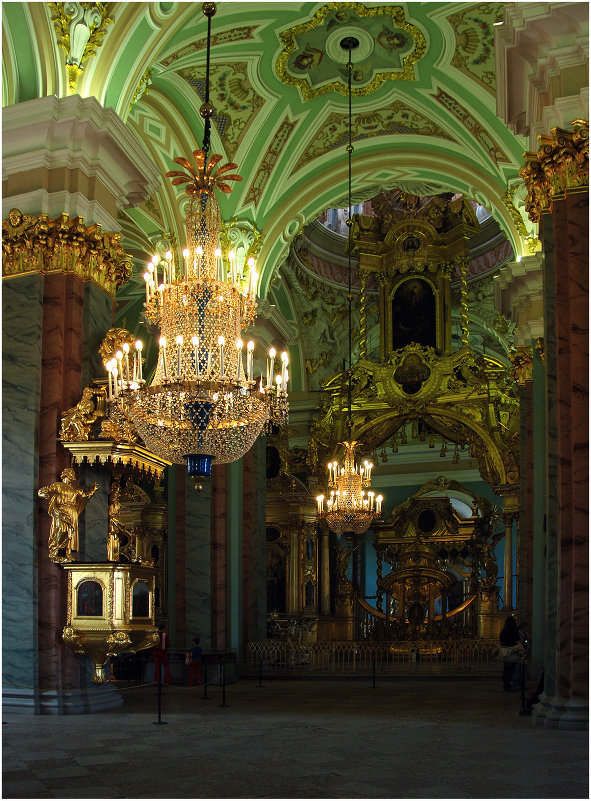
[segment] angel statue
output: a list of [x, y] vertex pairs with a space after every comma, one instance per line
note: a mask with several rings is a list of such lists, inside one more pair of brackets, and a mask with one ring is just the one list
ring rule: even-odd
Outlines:
[[[98, 483], [89, 491], [85, 491], [73, 483], [76, 479], [75, 471], [71, 468], [65, 468], [61, 474], [61, 480], [38, 490], [38, 496], [49, 499], [48, 512], [52, 519], [49, 537], [49, 558], [56, 563], [76, 561], [72, 553], [79, 549], [78, 530], [78, 517], [84, 509], [88, 500], [98, 488]], [[66, 550], [66, 555], [62, 556], [59, 552]]]

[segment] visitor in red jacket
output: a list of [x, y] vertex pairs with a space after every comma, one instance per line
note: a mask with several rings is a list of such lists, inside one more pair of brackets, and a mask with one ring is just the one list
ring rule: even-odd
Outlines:
[[152, 652], [153, 654], [155, 669], [155, 681], [161, 681], [161, 664], [164, 665], [165, 673], [165, 678], [164, 680], [166, 684], [171, 684], [171, 678], [168, 655], [168, 650], [170, 646], [170, 640], [163, 623], [159, 626], [158, 641]]

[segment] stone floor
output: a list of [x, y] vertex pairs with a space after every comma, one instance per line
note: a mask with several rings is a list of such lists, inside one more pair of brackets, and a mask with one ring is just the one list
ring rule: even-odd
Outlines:
[[225, 708], [220, 685], [209, 686], [206, 700], [202, 688], [175, 686], [162, 690], [162, 725], [158, 725], [156, 687], [120, 685], [126, 704], [114, 711], [67, 717], [5, 714], [3, 722], [3, 798], [514, 798], [588, 798], [588, 733], [534, 728], [530, 717], [520, 716], [520, 694], [503, 692], [500, 679], [404, 678], [378, 679], [375, 689], [370, 678], [298, 680], [274, 679], [243, 679], [227, 686]]

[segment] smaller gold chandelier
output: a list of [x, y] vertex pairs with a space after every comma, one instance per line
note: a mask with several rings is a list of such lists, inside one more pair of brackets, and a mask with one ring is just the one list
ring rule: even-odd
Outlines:
[[380, 515], [383, 498], [370, 490], [366, 493], [365, 488], [370, 486], [373, 464], [364, 459], [363, 465], [355, 463], [355, 449], [357, 442], [342, 442], [345, 448], [344, 466], [340, 467], [336, 460], [328, 463], [328, 485], [331, 490], [329, 498], [325, 499], [324, 495], [317, 496], [318, 516], [326, 521], [331, 530], [339, 534], [349, 533], [362, 534], [369, 528], [374, 518]]

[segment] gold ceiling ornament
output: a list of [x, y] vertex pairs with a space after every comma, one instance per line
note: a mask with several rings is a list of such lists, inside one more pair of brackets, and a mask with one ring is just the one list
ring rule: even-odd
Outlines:
[[132, 259], [122, 250], [120, 234], [102, 232], [100, 223], [96, 223], [90, 227], [85, 226], [82, 217], [70, 218], [66, 212], [52, 220], [45, 214], [35, 216], [24, 214], [17, 209], [11, 209], [2, 224], [3, 236], [2, 278], [32, 273], [46, 273], [55, 272], [76, 274], [84, 280], [93, 282], [113, 297], [117, 289], [131, 277]]
[[[424, 36], [418, 27], [406, 21], [402, 6], [378, 6], [370, 8], [355, 2], [331, 2], [320, 8], [311, 20], [279, 33], [283, 48], [275, 63], [274, 68], [279, 80], [286, 84], [297, 87], [304, 102], [332, 91], [345, 95], [350, 92], [357, 97], [370, 95], [388, 80], [415, 81], [415, 64], [425, 55], [427, 44]], [[383, 24], [377, 38], [384, 37], [384, 50], [390, 55], [379, 69], [370, 66], [373, 76], [369, 82], [354, 88], [347, 86], [340, 77], [313, 86], [307, 73], [301, 77], [294, 75], [289, 66], [290, 57], [298, 47], [298, 36], [307, 37], [299, 59], [303, 69], [308, 69], [330, 59], [330, 54], [313, 47], [310, 41], [317, 29], [324, 25], [330, 16], [343, 27], [343, 36], [352, 34], [363, 38], [364, 63], [372, 54], [372, 46], [366, 44], [373, 38], [374, 32], [366, 29], [374, 19], [385, 20], [389, 18], [394, 26], [390, 32]], [[395, 70], [386, 65], [392, 61], [391, 55], [401, 47], [400, 36], [404, 42], [403, 48], [405, 52], [409, 43], [413, 48], [400, 58], [401, 66]], [[325, 48], [328, 39], [324, 33], [322, 47], [326, 50], [338, 50], [338, 35], [334, 26], [330, 33], [336, 44]], [[335, 76], [341, 74], [341, 64], [333, 59]]]
[[526, 207], [530, 220], [538, 223], [543, 213], [551, 213], [554, 200], [560, 199], [568, 192], [588, 192], [589, 182], [589, 126], [587, 120], [577, 119], [571, 123], [573, 130], [565, 130], [558, 127], [551, 128], [551, 136], [538, 136], [539, 147], [537, 153], [528, 152], [524, 153], [525, 166], [520, 169], [519, 174], [524, 180], [527, 190]]
[[516, 227], [522, 239], [526, 244], [530, 255], [541, 249], [541, 242], [533, 233], [528, 231], [522, 216], [514, 202], [514, 196], [517, 186], [512, 190], [508, 189], [503, 199], [503, 203], [509, 211]]
[[[210, 475], [212, 464], [228, 463], [243, 457], [266, 426], [286, 424], [288, 416], [288, 355], [270, 348], [266, 364], [266, 374], [255, 378], [255, 341], [245, 342], [244, 329], [255, 321], [257, 277], [255, 258], [248, 258], [248, 272], [232, 250], [224, 255], [218, 245], [221, 217], [214, 190], [230, 193], [230, 181], [240, 181], [236, 163], [220, 164], [223, 157], [215, 153], [208, 159], [210, 127], [214, 110], [209, 100], [209, 73], [207, 69], [205, 100], [200, 111], [206, 123], [202, 148], [193, 152], [194, 163], [182, 157], [173, 160], [185, 170], [167, 172], [174, 186], [184, 185], [189, 199], [186, 210], [187, 245], [180, 260], [168, 250], [164, 259], [154, 256], [144, 272], [146, 290], [145, 319], [160, 331], [157, 367], [149, 386], [146, 381], [141, 361], [142, 343], [138, 340], [132, 349], [126, 341], [104, 361], [108, 376], [108, 398], [110, 409], [118, 409], [132, 422], [146, 446], [158, 456], [174, 463], [186, 463], [189, 474], [197, 479]], [[202, 10], [208, 19], [208, 57], [212, 17], [215, 13], [215, 3], [205, 3]]]
[[78, 79], [83, 70], [83, 62], [96, 53], [97, 48], [101, 46], [108, 27], [114, 20], [109, 15], [111, 4], [98, 2], [48, 2], [51, 12], [55, 30], [58, 36], [58, 44], [66, 51], [66, 67], [68, 75], [68, 86], [70, 93], [75, 93]]
[[[375, 518], [381, 516], [382, 495], [376, 496], [370, 488], [373, 464], [366, 459], [362, 465], [355, 463], [355, 449], [358, 444], [352, 437], [352, 378], [353, 374], [352, 357], [352, 287], [351, 238], [348, 249], [348, 340], [347, 423], [348, 439], [341, 443], [345, 448], [344, 463], [341, 467], [336, 460], [328, 463], [328, 487], [330, 491], [330, 497], [326, 498], [321, 494], [317, 496], [317, 513], [319, 518], [324, 520], [332, 531], [338, 534], [347, 534], [360, 535], [367, 531]], [[351, 79], [353, 67], [351, 53], [359, 44], [355, 37], [346, 37], [341, 42], [341, 47], [348, 52], [347, 66], [348, 78], [348, 117], [349, 121], [347, 150], [348, 156], [348, 217], [347, 224], [351, 233], [352, 185], [352, 102]]]

